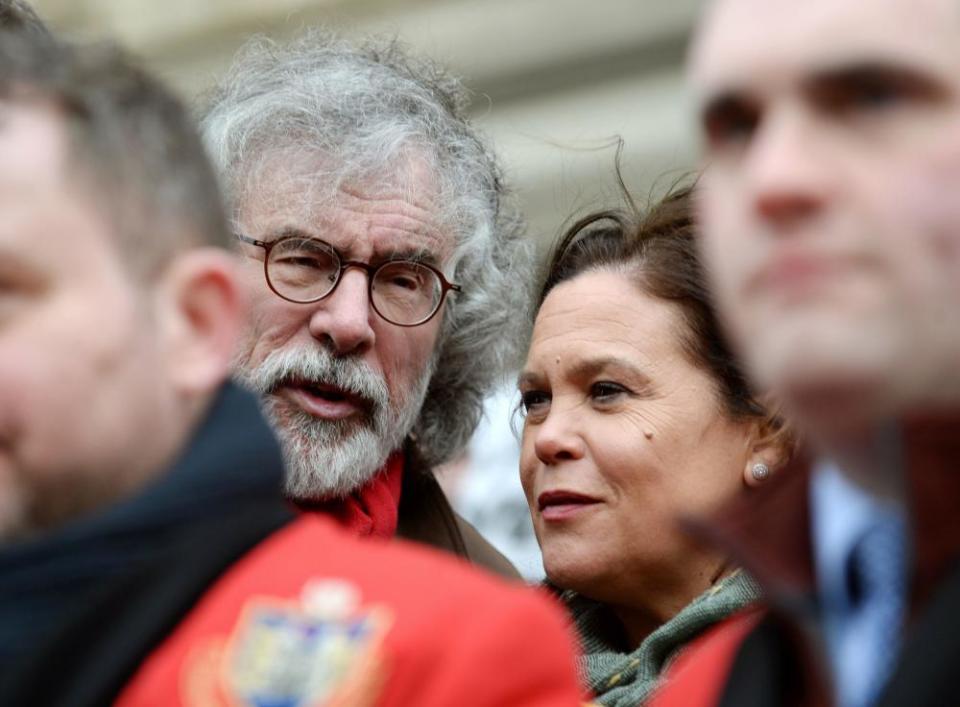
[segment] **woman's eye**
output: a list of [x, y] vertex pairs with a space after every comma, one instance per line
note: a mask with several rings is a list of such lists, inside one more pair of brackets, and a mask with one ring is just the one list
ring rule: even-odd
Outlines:
[[549, 404], [550, 400], [550, 396], [543, 391], [538, 391], [535, 390], [523, 392], [521, 396], [521, 404], [525, 413], [538, 410]]
[[602, 401], [608, 401], [613, 399], [620, 395], [628, 392], [626, 388], [619, 384], [607, 381], [603, 381], [592, 384], [590, 391], [590, 395], [594, 399]]

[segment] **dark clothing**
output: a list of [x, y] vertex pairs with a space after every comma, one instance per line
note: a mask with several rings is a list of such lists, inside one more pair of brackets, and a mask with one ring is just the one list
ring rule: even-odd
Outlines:
[[[82, 537], [70, 553], [55, 542], [60, 532], [45, 542], [38, 563], [48, 568], [41, 576], [60, 578], [58, 560], [72, 568], [74, 555], [100, 558], [113, 571], [99, 581], [90, 569], [84, 592], [68, 595], [47, 622], [57, 625], [0, 675], [0, 702], [19, 707], [100, 707], [118, 701], [126, 706], [263, 704], [281, 694], [285, 704], [313, 704], [329, 695], [338, 704], [426, 705], [483, 704], [577, 705], [580, 697], [573, 666], [573, 643], [559, 609], [524, 586], [505, 586], [493, 577], [413, 546], [354, 538], [321, 514], [294, 514], [280, 496], [281, 455], [252, 398], [228, 387], [186, 453], [164, 481], [84, 526], [84, 534], [65, 528], [66, 538]], [[43, 593], [42, 586], [20, 584]]]
[[[828, 661], [816, 593], [809, 504], [810, 461], [800, 459], [748, 498], [735, 502], [712, 525], [696, 524], [695, 532], [729, 551], [734, 561], [748, 569], [763, 586], [770, 610], [737, 646], [718, 704], [749, 707], [755, 705], [828, 705], [832, 703]], [[910, 575], [910, 614], [898, 665], [877, 704], [885, 707], [951, 705], [960, 701], [960, 544], [960, 419], [913, 419], [902, 426], [903, 471], [914, 553]], [[676, 681], [697, 679], [695, 645], [683, 671], [678, 671]], [[661, 699], [656, 706], [674, 704], [670, 699]], [[682, 686], [674, 686], [674, 694], [685, 694]]]
[[[51, 533], [0, 549], [0, 666], [8, 666], [15, 656], [26, 655], [39, 644], [50, 630], [70, 616], [72, 610], [86, 605], [86, 598], [129, 580], [141, 568], [177, 568], [183, 550], [211, 554], [210, 562], [228, 561], [292, 515], [282, 505], [278, 491], [284, 473], [278, 445], [261, 417], [255, 398], [228, 384], [216, 398], [206, 418], [182, 456], [170, 470], [136, 496], [95, 515], [85, 517]], [[218, 531], [230, 527], [240, 534], [235, 540]], [[227, 547], [226, 557], [217, 557]]]
[[485, 540], [476, 529], [454, 511], [430, 468], [417, 458], [416, 454], [408, 449], [406, 456], [399, 512], [398, 537], [425, 544], [461, 557], [477, 566], [509, 579], [520, 579], [520, 575], [510, 561]]

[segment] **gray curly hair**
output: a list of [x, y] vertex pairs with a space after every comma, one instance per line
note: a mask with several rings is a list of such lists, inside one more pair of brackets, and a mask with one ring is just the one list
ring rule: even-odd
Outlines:
[[267, 156], [294, 149], [310, 151], [324, 156], [322, 179], [332, 194], [339, 185], [378, 175], [405, 172], [413, 154], [427, 162], [438, 189], [438, 222], [454, 236], [453, 279], [464, 288], [447, 306], [435, 358], [435, 371], [411, 437], [428, 465], [447, 461], [464, 448], [480, 419], [483, 399], [506, 369], [515, 365], [524, 303], [531, 280], [529, 248], [522, 239], [523, 224], [492, 151], [467, 118], [469, 95], [460, 81], [431, 60], [413, 56], [394, 39], [374, 39], [353, 43], [324, 30], [313, 30], [285, 46], [261, 37], [248, 41], [221, 82], [205, 98], [200, 122], [207, 148], [221, 176], [223, 191], [235, 219]]

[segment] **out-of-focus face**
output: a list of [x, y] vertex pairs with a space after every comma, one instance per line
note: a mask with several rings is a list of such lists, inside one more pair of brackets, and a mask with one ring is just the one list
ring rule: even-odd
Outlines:
[[[370, 306], [367, 274], [356, 267], [346, 270], [333, 294], [314, 304], [290, 303], [269, 290], [263, 271], [264, 249], [244, 245], [247, 256], [243, 279], [252, 307], [252, 316], [235, 362], [239, 378], [263, 396], [266, 409], [283, 444], [287, 463], [287, 492], [295, 499], [307, 500], [346, 495], [370, 479], [409, 433], [420, 412], [432, 372], [443, 312], [418, 327], [402, 327], [383, 320]], [[375, 264], [394, 259], [422, 260], [443, 270], [453, 253], [452, 237], [435, 222], [436, 209], [427, 177], [413, 178], [407, 188], [376, 185], [377, 189], [355, 187], [341, 188], [329, 205], [317, 206], [318, 158], [308, 156], [299, 161], [287, 160], [261, 178], [256, 193], [242, 204], [239, 223], [245, 235], [268, 242], [292, 233], [317, 238], [333, 245], [344, 259]]]
[[696, 552], [676, 524], [677, 517], [707, 513], [743, 487], [743, 473], [751, 453], [749, 424], [731, 422], [720, 410], [715, 384], [707, 373], [692, 363], [681, 348], [682, 318], [677, 305], [643, 295], [624, 275], [610, 272], [585, 273], [552, 289], [538, 313], [528, 356], [519, 384], [525, 411], [520, 472], [548, 577], [557, 584], [602, 601], [630, 605], [650, 594], [675, 595], [678, 608], [705, 589], [718, 569], [717, 561]]
[[0, 402], [0, 538], [7, 538], [54, 524], [117, 496], [141, 480], [142, 467], [157, 462], [153, 439], [167, 437], [159, 410], [166, 396], [157, 373], [162, 360], [145, 294], [130, 279], [113, 244], [110, 227], [88, 200], [74, 191], [66, 164], [67, 145], [64, 124], [51, 108], [36, 104], [0, 102]]
[[775, 389], [804, 424], [834, 425], [840, 421], [869, 422], [872, 416], [901, 412], [915, 406], [960, 401], [960, 325], [956, 313], [960, 298], [960, 7], [954, 0], [812, 0], [799, 3], [782, 0], [717, 0], [705, 20], [691, 56], [691, 81], [700, 103], [706, 165], [700, 200], [704, 250], [722, 312], [760, 387]]

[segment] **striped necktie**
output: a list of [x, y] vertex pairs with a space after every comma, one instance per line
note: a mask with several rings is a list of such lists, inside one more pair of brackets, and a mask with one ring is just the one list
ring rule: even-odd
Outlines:
[[860, 680], [851, 684], [849, 693], [840, 700], [843, 704], [864, 707], [875, 703], [892, 674], [896, 664], [900, 645], [906, 598], [906, 523], [900, 514], [885, 515], [869, 526], [854, 548], [850, 558], [852, 575], [859, 588], [857, 600], [853, 608], [864, 639], [859, 642], [859, 648], [869, 653], [864, 663], [868, 668]]

